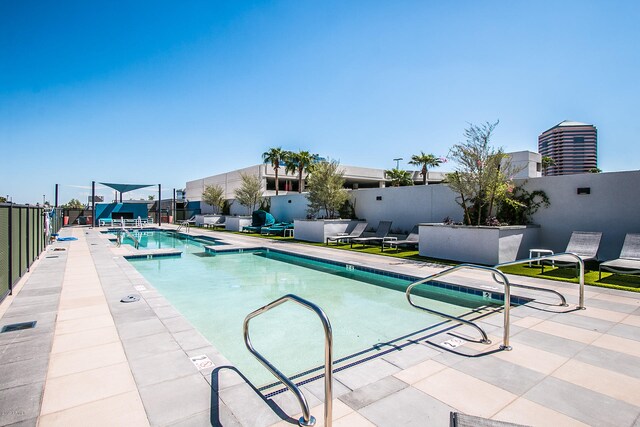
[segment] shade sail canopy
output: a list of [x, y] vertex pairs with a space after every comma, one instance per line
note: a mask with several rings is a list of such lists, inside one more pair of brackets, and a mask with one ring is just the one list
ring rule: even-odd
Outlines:
[[128, 184], [108, 183], [100, 182], [100, 184], [104, 185], [113, 189], [119, 192], [124, 193], [142, 188], [150, 187], [156, 185], [154, 184]]

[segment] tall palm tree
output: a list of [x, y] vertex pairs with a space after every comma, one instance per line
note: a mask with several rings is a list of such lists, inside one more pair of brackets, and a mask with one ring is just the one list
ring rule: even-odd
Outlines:
[[280, 165], [284, 160], [286, 152], [280, 147], [274, 147], [276, 148], [271, 148], [262, 155], [263, 161], [265, 164], [270, 163], [274, 169], [275, 173], [275, 185], [276, 195], [278, 195], [279, 189], [279, 177], [278, 177]]
[[286, 173], [297, 172], [299, 185], [298, 192], [301, 193], [304, 191], [304, 184], [303, 173], [309, 171], [311, 165], [316, 162], [319, 156], [316, 154], [312, 154], [307, 151], [301, 151], [297, 152], [288, 152], [285, 161]]
[[412, 155], [411, 160], [407, 163], [418, 166], [421, 166], [421, 174], [423, 177], [423, 185], [427, 185], [428, 175], [428, 167], [435, 167], [439, 166], [442, 162], [441, 160], [432, 154], [426, 154], [422, 152], [418, 155]]
[[391, 180], [392, 186], [396, 187], [403, 186], [408, 186], [413, 185], [412, 177], [410, 172], [395, 168], [390, 170], [385, 170], [385, 174], [388, 179]]

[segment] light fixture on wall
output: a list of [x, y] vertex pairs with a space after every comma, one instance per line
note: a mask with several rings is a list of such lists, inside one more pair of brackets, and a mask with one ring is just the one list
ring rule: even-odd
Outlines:
[[379, 201], [383, 200], [382, 199], [382, 196], [376, 196], [376, 200]]
[[589, 195], [591, 190], [590, 187], [580, 187], [582, 188], [577, 188], [577, 194], [580, 195]]

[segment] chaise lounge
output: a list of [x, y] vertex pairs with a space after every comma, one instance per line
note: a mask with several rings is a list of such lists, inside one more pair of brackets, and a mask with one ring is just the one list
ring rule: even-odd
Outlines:
[[[574, 231], [571, 236], [565, 252], [577, 255], [582, 261], [597, 260], [597, 254], [600, 242], [602, 236], [602, 232], [592, 232]], [[553, 261], [556, 267], [563, 268], [573, 267], [578, 268], [578, 264], [574, 258], [568, 255], [559, 255], [553, 257]], [[543, 274], [544, 272], [545, 261], [541, 262]]]
[[385, 246], [391, 248], [396, 247], [396, 253], [399, 249], [399, 246], [413, 246], [417, 248], [419, 243], [419, 228], [416, 224], [413, 228], [407, 237], [403, 240], [395, 240], [389, 239], [383, 240], [381, 247], [381, 251], [384, 251]]
[[380, 221], [374, 237], [364, 237], [352, 238], [350, 242], [353, 249], [353, 243], [359, 243], [363, 246], [370, 244], [379, 242], [382, 244], [385, 239], [391, 239], [395, 240], [395, 238], [387, 238], [391, 228], [392, 221]]
[[619, 274], [640, 274], [640, 233], [629, 233], [626, 234], [619, 258], [607, 261], [600, 264], [599, 269], [599, 281], [601, 278], [602, 270], [608, 271]]
[[348, 243], [351, 239], [361, 237], [369, 223], [365, 222], [359, 222], [351, 232], [352, 233], [342, 233], [335, 235], [326, 237], [326, 245], [328, 245], [331, 240], [337, 244], [341, 242]]

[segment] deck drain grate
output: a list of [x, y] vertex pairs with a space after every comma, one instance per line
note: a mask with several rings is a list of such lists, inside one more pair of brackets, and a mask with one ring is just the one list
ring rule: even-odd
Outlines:
[[120, 302], [125, 303], [130, 303], [134, 302], [139, 301], [140, 297], [139, 295], [135, 295], [131, 294], [133, 295], [128, 295], [124, 297], [120, 300]]
[[16, 331], [34, 328], [36, 325], [37, 321], [31, 321], [29, 322], [24, 322], [12, 324], [7, 325], [3, 326], [0, 332], [1, 333]]

